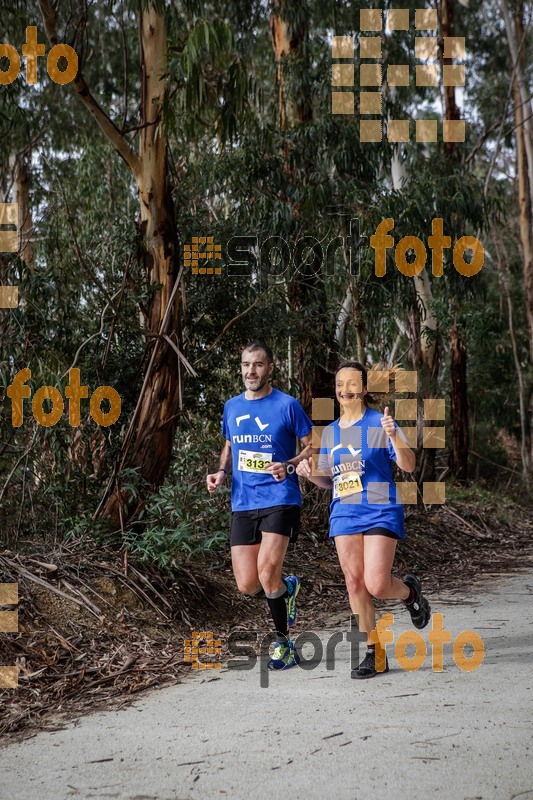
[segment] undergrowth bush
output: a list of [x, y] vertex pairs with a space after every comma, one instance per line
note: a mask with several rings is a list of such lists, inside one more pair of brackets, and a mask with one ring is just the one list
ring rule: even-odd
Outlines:
[[229, 479], [214, 495], [209, 495], [206, 485], [206, 474], [217, 469], [219, 453], [223, 442], [218, 425], [204, 420], [198, 415], [189, 415], [187, 427], [183, 426], [177, 433], [175, 445], [175, 457], [164, 484], [151, 498], [134, 530], [126, 532], [125, 542], [131, 554], [135, 554], [165, 570], [174, 570], [185, 560], [193, 559], [213, 550], [220, 549], [227, 543], [231, 512]]

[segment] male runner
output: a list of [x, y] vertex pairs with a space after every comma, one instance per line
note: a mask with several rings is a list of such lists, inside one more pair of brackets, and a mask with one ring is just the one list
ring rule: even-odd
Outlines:
[[[287, 669], [299, 663], [299, 656], [289, 637], [288, 629], [296, 620], [296, 598], [300, 589], [300, 580], [293, 575], [281, 580], [282, 567], [289, 540], [295, 541], [299, 531], [301, 495], [294, 466], [311, 454], [311, 435], [312, 423], [296, 399], [270, 386], [274, 363], [272, 349], [262, 342], [254, 341], [243, 350], [241, 360], [242, 379], [247, 390], [225, 402], [221, 432], [227, 438], [220, 457], [218, 471], [207, 476], [207, 488], [213, 494], [232, 469], [232, 515], [230, 538], [233, 570], [239, 592], [253, 596], [266, 596], [274, 624], [277, 639], [273, 655], [268, 664], [269, 669]], [[296, 438], [301, 440], [305, 449], [296, 457]]]

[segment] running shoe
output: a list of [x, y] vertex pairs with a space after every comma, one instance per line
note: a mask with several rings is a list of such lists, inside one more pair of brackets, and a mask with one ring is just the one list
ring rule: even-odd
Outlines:
[[375, 657], [375, 649], [368, 649], [364, 658], [359, 667], [351, 671], [351, 677], [355, 679], [360, 679], [371, 678], [378, 674], [383, 674], [388, 672], [389, 668], [387, 656], [385, 656], [385, 669], [379, 672], [376, 670]]
[[300, 659], [293, 642], [287, 639], [286, 643], [282, 643], [276, 642], [273, 654], [267, 665], [270, 670], [285, 670], [297, 665], [299, 663]]
[[409, 603], [403, 601], [410, 614], [413, 623], [416, 628], [421, 629], [425, 627], [429, 622], [431, 617], [431, 609], [428, 601], [423, 595], [420, 581], [413, 574], [407, 574], [402, 579], [405, 584], [414, 590], [414, 599]]
[[294, 625], [297, 619], [296, 598], [300, 590], [301, 584], [300, 579], [294, 575], [290, 575], [283, 580], [287, 588], [288, 595], [286, 603], [287, 605], [287, 618], [288, 628]]

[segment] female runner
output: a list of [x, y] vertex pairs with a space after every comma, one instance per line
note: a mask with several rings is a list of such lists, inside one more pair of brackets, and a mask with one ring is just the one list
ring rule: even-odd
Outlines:
[[[330, 509], [330, 537], [334, 538], [340, 565], [344, 574], [352, 612], [358, 615], [360, 630], [367, 633], [367, 652], [359, 667], [352, 670], [351, 678], [369, 678], [376, 675], [375, 644], [370, 642], [370, 632], [375, 629], [376, 616], [373, 598], [397, 598], [403, 600], [415, 627], [423, 628], [429, 623], [431, 610], [427, 599], [422, 595], [420, 581], [413, 575], [408, 574], [401, 580], [391, 575], [397, 541], [404, 537], [404, 520], [403, 505], [396, 500], [396, 490], [392, 472], [392, 460], [407, 473], [415, 469], [415, 455], [386, 407], [383, 415], [367, 407], [367, 372], [364, 366], [354, 361], [345, 361], [336, 372], [336, 395], [341, 407], [341, 416], [325, 428], [322, 436], [317, 470], [312, 457], [301, 461], [296, 469], [297, 473], [323, 488], [333, 488]], [[385, 658], [385, 669], [380, 671], [388, 672], [388, 662]]]

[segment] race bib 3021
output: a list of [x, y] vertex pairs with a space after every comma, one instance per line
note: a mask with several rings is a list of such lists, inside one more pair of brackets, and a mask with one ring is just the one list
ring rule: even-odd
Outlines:
[[357, 472], [348, 472], [334, 477], [333, 490], [333, 499], [343, 499], [351, 495], [362, 492], [363, 488], [360, 476]]

